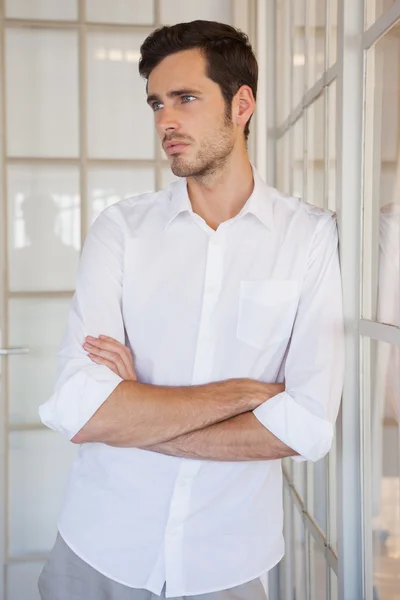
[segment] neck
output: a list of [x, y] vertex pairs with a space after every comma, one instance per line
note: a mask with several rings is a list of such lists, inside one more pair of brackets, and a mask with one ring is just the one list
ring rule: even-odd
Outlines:
[[191, 177], [187, 179], [188, 192], [193, 211], [203, 218], [212, 229], [216, 230], [221, 223], [234, 217], [239, 213], [252, 193], [254, 186], [253, 174], [250, 162], [246, 153], [245, 157], [229, 157], [228, 161], [221, 167], [201, 178]]

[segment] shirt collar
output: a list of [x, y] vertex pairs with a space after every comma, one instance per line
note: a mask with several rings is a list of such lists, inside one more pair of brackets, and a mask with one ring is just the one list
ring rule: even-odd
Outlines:
[[[240, 218], [249, 213], [257, 217], [259, 221], [265, 225], [268, 229], [272, 230], [273, 226], [273, 210], [269, 187], [259, 174], [254, 165], [251, 165], [253, 170], [254, 188], [252, 193], [240, 212], [234, 219]], [[165, 229], [167, 229], [172, 221], [181, 213], [185, 212], [189, 212], [193, 214], [193, 211], [187, 190], [187, 181], [185, 177], [177, 181], [172, 189], [168, 213], [168, 220]]]

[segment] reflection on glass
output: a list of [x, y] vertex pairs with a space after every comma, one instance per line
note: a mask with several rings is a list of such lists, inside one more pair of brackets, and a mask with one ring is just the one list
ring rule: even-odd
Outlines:
[[329, 20], [329, 38], [328, 42], [329, 46], [328, 63], [329, 67], [333, 65], [336, 61], [337, 57], [337, 47], [338, 25], [338, 0], [329, 0], [328, 4], [329, 12], [328, 16]]
[[293, 584], [293, 596], [298, 600], [306, 600], [306, 534], [302, 518], [296, 506], [293, 512], [294, 516], [294, 537], [295, 571], [295, 576]]
[[7, 28], [6, 33], [6, 97], [7, 119], [7, 151], [9, 156], [38, 157], [78, 157], [78, 39], [77, 32], [72, 30], [47, 30], [36, 28]]
[[323, 553], [321, 549], [317, 544], [313, 536], [309, 534], [309, 547], [310, 573], [311, 595], [311, 600], [325, 600], [327, 597], [327, 564]]
[[333, 570], [330, 570], [330, 600], [339, 600], [338, 589], [338, 580], [337, 576]]
[[328, 484], [329, 494], [329, 532], [328, 539], [330, 547], [337, 553], [337, 442], [336, 431], [335, 433], [330, 451], [327, 459], [329, 467], [328, 466], [329, 478]]
[[61, 505], [62, 495], [67, 479], [68, 471], [78, 447], [56, 433], [45, 430], [38, 431], [11, 432], [9, 436], [9, 465], [8, 482], [10, 529], [8, 553], [12, 556], [24, 556], [35, 553], [46, 553], [50, 550], [54, 543], [57, 531], [57, 523]]
[[86, 0], [86, 17], [88, 22], [99, 22], [129, 24], [152, 24], [154, 20], [154, 13], [153, 2], [143, 2], [143, 0], [129, 0], [129, 3], [125, 0]]
[[291, 461], [293, 464], [292, 469], [293, 467], [293, 482], [297, 492], [302, 500], [305, 502], [306, 494], [306, 485], [307, 467], [307, 463], [303, 462]]
[[80, 206], [78, 170], [73, 167], [33, 166], [10, 165], [8, 169], [9, 195], [8, 208], [9, 250], [9, 283], [11, 291], [38, 291], [73, 290], [79, 258], [80, 242]]
[[370, 361], [371, 369], [370, 378], [371, 400], [371, 453], [372, 475], [371, 479], [372, 513], [373, 565], [374, 581], [374, 596], [382, 600], [392, 600], [399, 597], [400, 585], [400, 463], [399, 406], [399, 348], [386, 343], [370, 340]]
[[366, 26], [369, 27], [386, 11], [394, 4], [395, 0], [366, 0]]
[[277, 140], [277, 165], [276, 169], [277, 175], [277, 187], [279, 191], [290, 195], [291, 187], [290, 181], [291, 177], [290, 170], [290, 154], [291, 156], [289, 141], [290, 131], [287, 131], [282, 137]]
[[320, 207], [324, 207], [324, 137], [325, 133], [324, 120], [324, 96], [322, 93], [308, 109], [307, 116], [307, 196], [306, 201]]
[[325, 43], [326, 21], [326, 12], [325, 1], [317, 0], [307, 0], [308, 44], [307, 43], [308, 71], [308, 88], [311, 88], [314, 83], [322, 76], [325, 68]]
[[400, 232], [399, 228], [400, 218], [400, 205], [392, 203], [382, 207], [379, 219], [379, 271], [378, 288], [377, 311], [377, 321], [399, 326], [399, 240]]
[[282, 599], [288, 597], [290, 588], [292, 584], [291, 576], [293, 572], [292, 565], [294, 565], [294, 544], [292, 543], [293, 535], [292, 531], [293, 527], [292, 521], [293, 505], [291, 501], [290, 494], [286, 485], [284, 485], [283, 492], [284, 524], [284, 534], [286, 545], [286, 550], [285, 555], [279, 565], [279, 582], [281, 595]]
[[277, 85], [276, 93], [277, 119], [279, 125], [289, 116], [290, 110], [291, 71], [290, 64], [291, 59], [290, 52], [290, 14], [286, 0], [277, 0], [276, 5], [276, 23], [277, 37], [280, 41], [276, 48], [276, 63]]
[[293, 461], [291, 457], [287, 457], [282, 460], [282, 466], [286, 473], [290, 481], [294, 480], [293, 479], [293, 472], [292, 465]]
[[398, 101], [400, 94], [400, 23], [386, 34], [376, 45], [368, 51], [367, 60], [366, 117], [366, 163], [365, 174], [366, 214], [364, 235], [365, 245], [364, 253], [368, 257], [372, 241], [372, 255], [365, 263], [364, 317], [388, 324], [399, 326], [399, 251], [400, 229], [400, 105]]
[[91, 31], [87, 37], [87, 55], [88, 93], [87, 97], [88, 123], [88, 153], [91, 158], [154, 159], [154, 142], [155, 138], [153, 118], [153, 114], [146, 102], [146, 84], [138, 72], [138, 63], [140, 56], [140, 47], [146, 37], [147, 33], [96, 31]]
[[155, 177], [154, 168], [148, 167], [99, 167], [90, 167], [88, 171], [88, 194], [90, 201], [88, 207], [88, 223], [89, 227], [103, 210], [109, 206], [123, 199], [141, 194], [155, 191]]
[[77, 20], [77, 0], [6, 0], [5, 8], [7, 17], [10, 18], [63, 20]]
[[309, 464], [309, 473], [311, 476], [313, 493], [311, 498], [309, 498], [307, 506], [308, 510], [315, 520], [321, 530], [326, 534], [327, 532], [327, 486], [328, 459], [325, 457], [318, 462]]
[[9, 330], [8, 334], [10, 346], [26, 346], [30, 349], [30, 353], [26, 355], [13, 355], [8, 358], [9, 400], [9, 419], [11, 423], [39, 423], [38, 407], [51, 395], [56, 374], [57, 362], [57, 355], [66, 325], [70, 302], [70, 298], [11, 298], [8, 306], [9, 316]]
[[328, 133], [327, 131], [328, 139], [328, 163], [327, 184], [328, 208], [335, 212], [336, 210], [336, 172], [337, 168], [336, 147], [336, 80], [329, 86], [327, 95], [328, 105]]
[[305, 89], [305, 4], [305, 0], [297, 0], [291, 8], [293, 16], [293, 29], [292, 33], [293, 41], [293, 48], [292, 65], [293, 69], [292, 98], [292, 108], [296, 107], [302, 99]]
[[293, 175], [293, 183], [292, 194], [297, 197], [304, 198], [304, 118], [302, 115], [295, 124], [293, 128], [293, 144], [294, 152]]
[[199, 19], [216, 21], [228, 23], [232, 23], [232, 5], [231, 0], [218, 0], [218, 3], [213, 0], [201, 0], [201, 2], [181, 2], [181, 0], [160, 0], [160, 19], [163, 24], [172, 24]]

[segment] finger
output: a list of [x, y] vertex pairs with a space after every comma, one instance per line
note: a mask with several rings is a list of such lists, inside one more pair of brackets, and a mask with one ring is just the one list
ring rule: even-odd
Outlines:
[[90, 338], [88, 335], [88, 339], [91, 339], [91, 345], [102, 350], [111, 352], [115, 353], [119, 356], [123, 363], [126, 371], [125, 376], [129, 379], [133, 374], [135, 375], [132, 357], [130, 352], [127, 347], [116, 340], [112, 338], [108, 338], [108, 340], [96, 338]]
[[129, 355], [125, 361], [124, 358], [123, 349], [115, 344], [112, 346], [115, 352], [111, 352], [90, 344], [86, 342], [83, 346], [85, 350], [98, 357], [104, 358], [115, 365], [118, 371], [118, 374], [125, 380], [137, 380], [137, 376], [130, 356], [129, 349], [127, 349]]
[[118, 352], [111, 352], [102, 348], [97, 347], [93, 345], [88, 344], [84, 344], [84, 348], [92, 354], [99, 358], [103, 358], [108, 361], [114, 364], [118, 369], [122, 377], [126, 376], [125, 370], [126, 370], [124, 362], [122, 358]]
[[121, 376], [115, 364], [108, 360], [102, 357], [96, 356], [92, 354], [88, 355], [91, 360], [97, 364], [101, 364], [107, 367], [119, 376]]

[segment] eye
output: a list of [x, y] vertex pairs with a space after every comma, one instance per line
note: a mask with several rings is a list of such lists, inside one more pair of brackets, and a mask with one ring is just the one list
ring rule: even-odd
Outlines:
[[162, 103], [158, 102], [153, 102], [151, 105], [152, 110], [155, 112], [159, 110], [162, 105]]
[[[182, 96], [182, 102], [186, 103], [190, 102], [197, 99], [196, 98], [196, 97], [189, 95], [184, 95], [186, 96]], [[187, 102], [186, 99], [189, 99]]]

